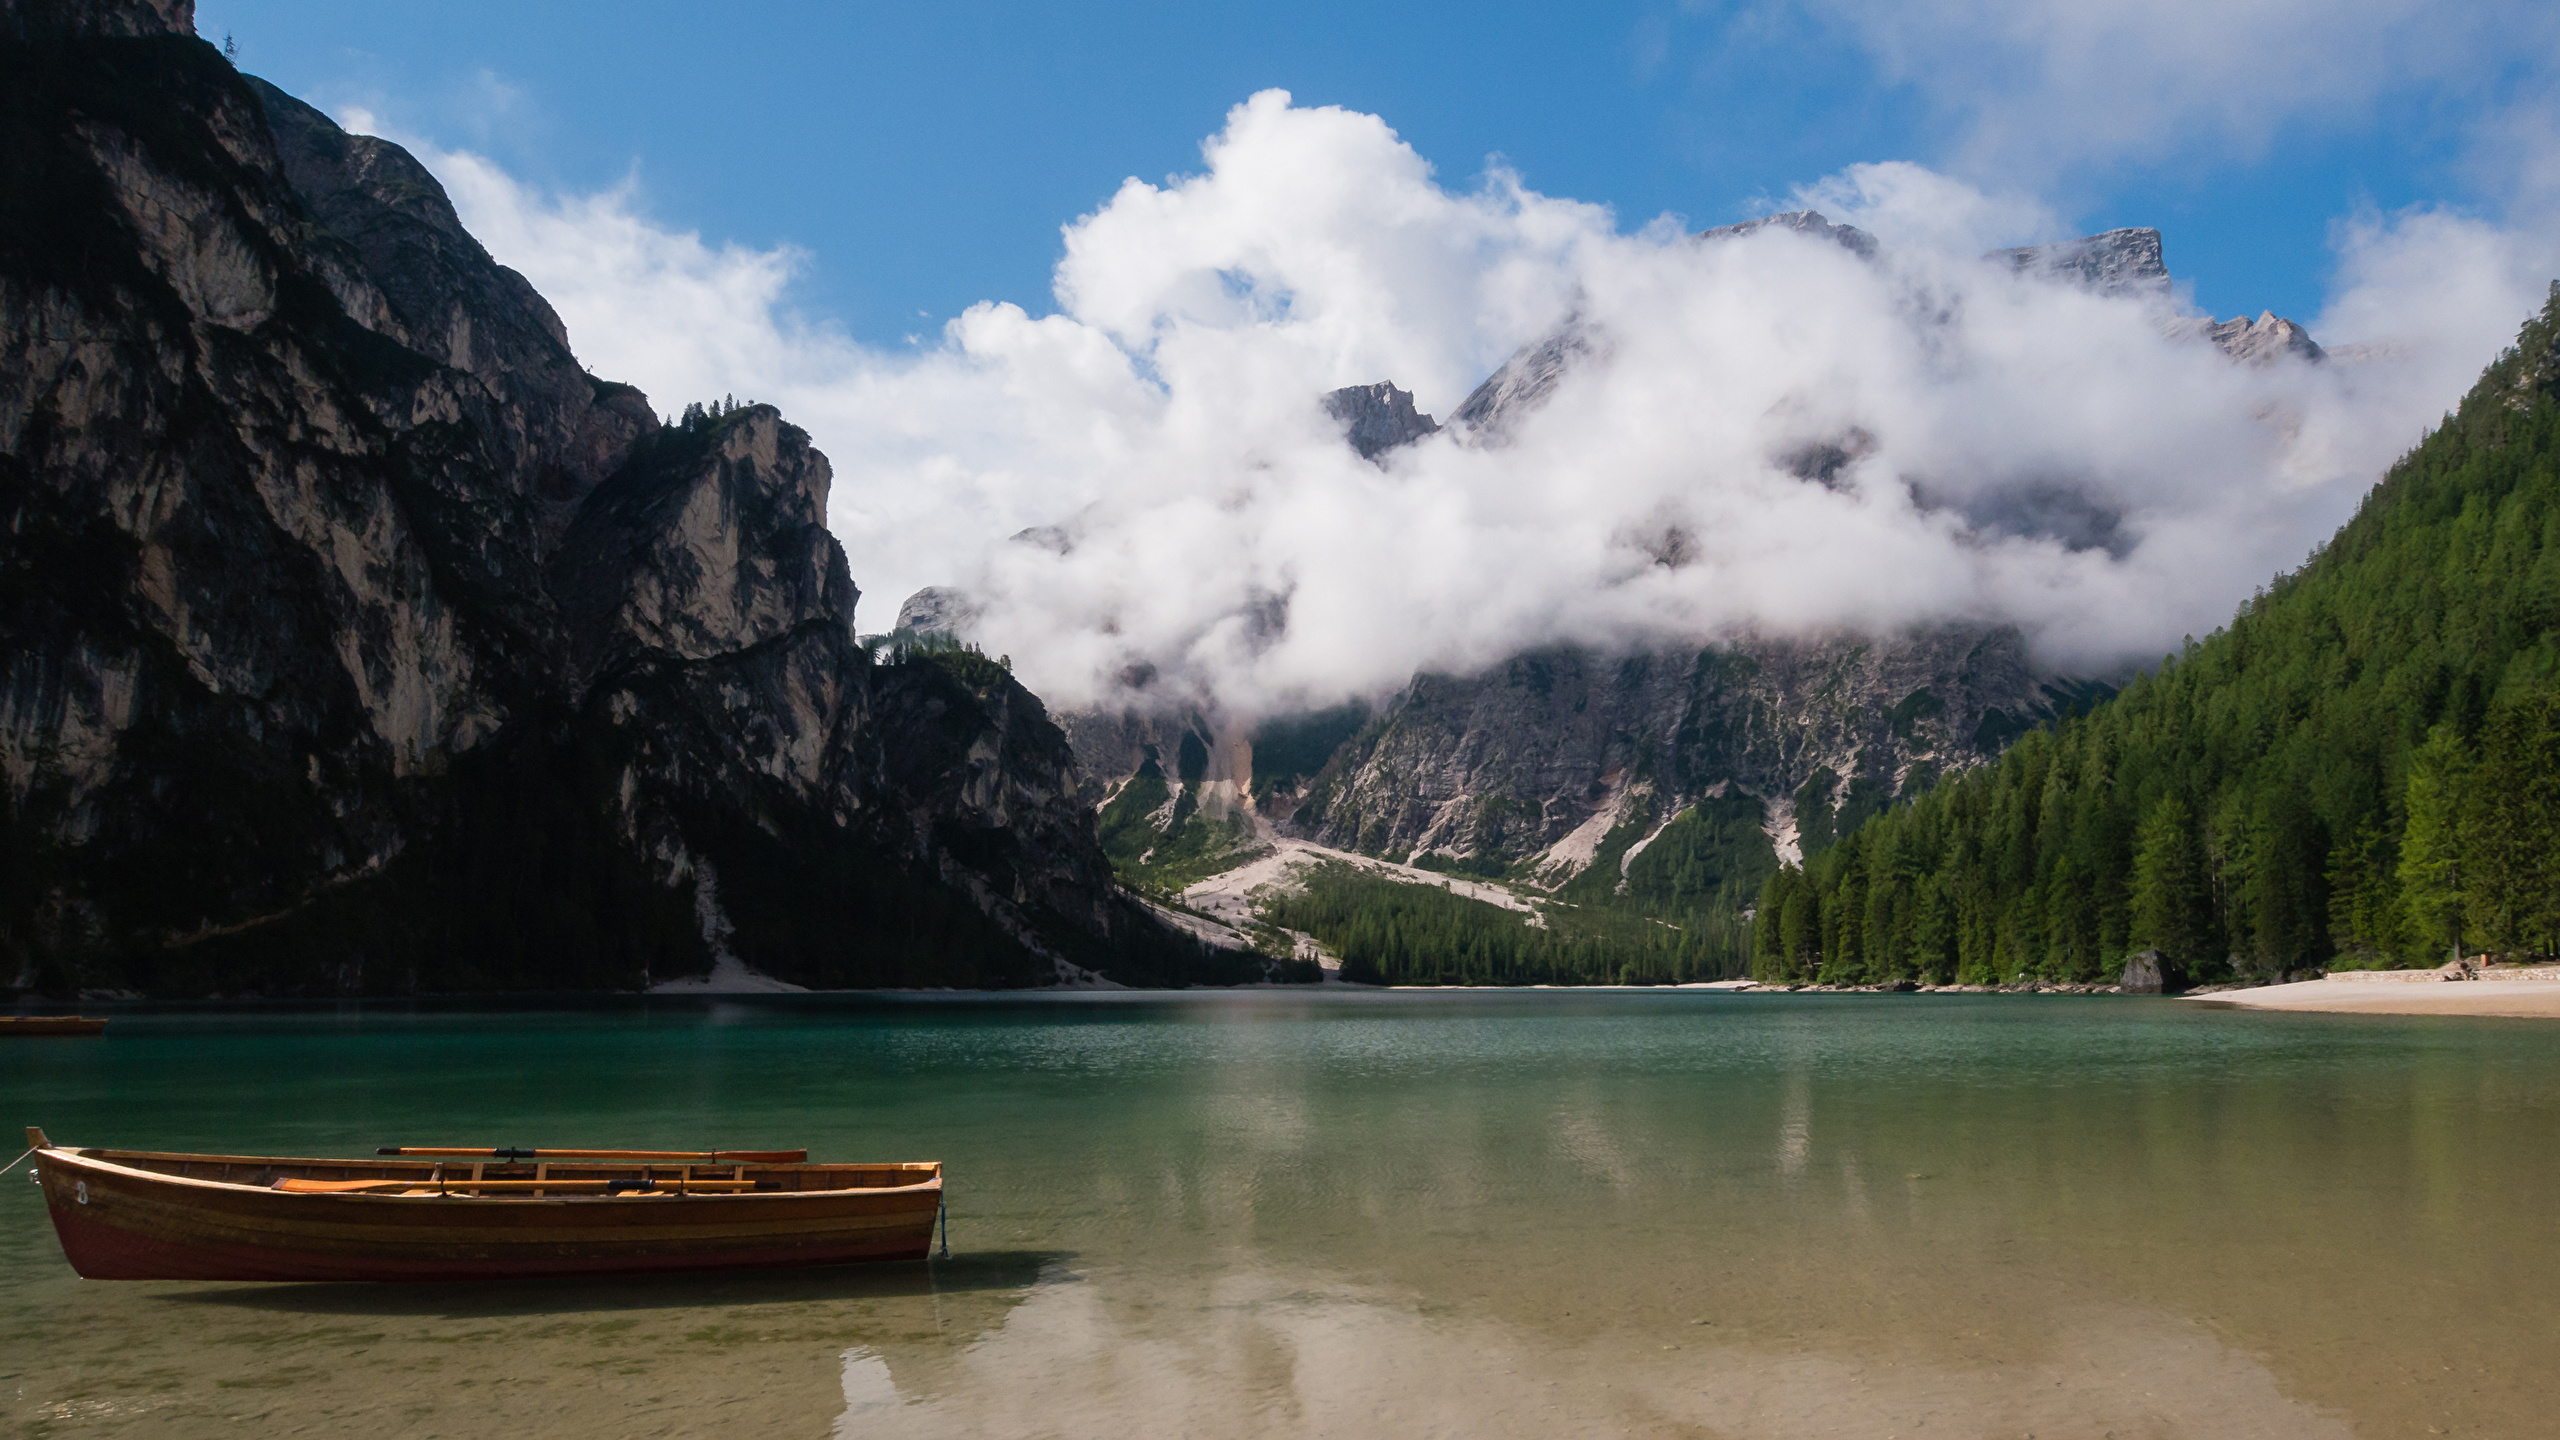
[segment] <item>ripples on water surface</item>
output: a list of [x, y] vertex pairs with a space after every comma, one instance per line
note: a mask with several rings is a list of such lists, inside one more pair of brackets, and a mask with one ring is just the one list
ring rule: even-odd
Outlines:
[[2528, 1436], [2560, 1433], [2549, 1348], [2560, 1327], [2559, 1027], [2533, 1022], [2248, 1014], [2116, 998], [1496, 993], [1317, 996], [1265, 993], [995, 1000], [648, 1002], [534, 1014], [398, 1008], [120, 1017], [102, 1040], [15, 1040], [0, 1048], [0, 1121], [44, 1124], [62, 1143], [329, 1155], [393, 1144], [809, 1145], [819, 1159], [944, 1159], [950, 1168], [951, 1262], [801, 1274], [474, 1287], [237, 1286], [76, 1281], [22, 1177], [0, 1188], [0, 1402], [12, 1434], [1035, 1436], [1169, 1435]]

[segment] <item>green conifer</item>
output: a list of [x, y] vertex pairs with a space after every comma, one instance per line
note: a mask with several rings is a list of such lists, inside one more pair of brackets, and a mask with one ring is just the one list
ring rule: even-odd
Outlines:
[[2421, 947], [2442, 948], [2452, 957], [2460, 956], [2465, 905], [2460, 826], [2472, 763], [2470, 753], [2450, 725], [2433, 726], [2425, 744], [2412, 754], [2406, 790], [2406, 821], [2398, 870], [2404, 912]]
[[2192, 969], [2210, 960], [2210, 895], [2202, 851], [2191, 812], [2180, 794], [2166, 794], [2148, 810], [2136, 834], [2132, 867], [2128, 945], [2136, 949], [2153, 948]]
[[2548, 953], [2560, 948], [2554, 929], [2560, 929], [2560, 691], [2544, 689], [2493, 707], [2482, 732], [2479, 759], [2465, 802], [2460, 848], [2468, 874], [2466, 919], [2484, 948]]

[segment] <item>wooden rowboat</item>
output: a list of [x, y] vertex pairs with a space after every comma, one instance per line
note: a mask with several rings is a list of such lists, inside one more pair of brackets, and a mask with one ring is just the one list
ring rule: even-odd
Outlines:
[[943, 1198], [940, 1163], [808, 1164], [804, 1152], [390, 1151], [397, 1158], [313, 1159], [59, 1148], [32, 1126], [27, 1130], [51, 1216], [70, 1264], [83, 1278], [256, 1281], [492, 1279], [826, 1265], [925, 1258]]
[[78, 1036], [99, 1034], [107, 1027], [107, 1019], [76, 1016], [0, 1016], [0, 1037], [17, 1036]]

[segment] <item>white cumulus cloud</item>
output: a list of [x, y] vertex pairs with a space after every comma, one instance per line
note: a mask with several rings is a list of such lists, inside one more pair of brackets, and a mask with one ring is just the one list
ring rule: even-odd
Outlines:
[[2427, 0], [1790, 0], [1845, 31], [1874, 58], [1882, 80], [1910, 85], [1960, 125], [1959, 153], [1967, 171], [2053, 178], [2074, 165], [2159, 162], [2196, 147], [2218, 156], [2258, 157], [2290, 126], [2364, 122], [2387, 97], [2417, 93], [2501, 106], [2506, 85], [2528, 95], [2545, 94], [2560, 52], [2560, 12], [2531, 0], [2474, 0], [2450, 5]]
[[[1883, 239], [1874, 262], [1824, 240], [1773, 229], [1704, 244], [1661, 222], [1629, 233], [1606, 209], [1532, 192], [1498, 169], [1474, 185], [1449, 186], [1377, 116], [1294, 105], [1276, 90], [1238, 105], [1193, 176], [1127, 184], [1066, 230], [1052, 315], [983, 302], [903, 352], [863, 347], [790, 308], [793, 253], [723, 247], [651, 223], [628, 188], [585, 197], [535, 194], [481, 158], [420, 147], [476, 234], [552, 299], [591, 368], [643, 386], [663, 410], [719, 393], [778, 402], [835, 460], [834, 514], [876, 629], [916, 586], [957, 584], [984, 606], [978, 637], [1056, 705], [1209, 701], [1243, 716], [1389, 689], [1420, 667], [1467, 669], [1549, 641], [1621, 644], [1958, 620], [2014, 621], [2054, 663], [2095, 667], [2148, 656], [2221, 622], [2249, 591], [2324, 539], [2540, 302], [2553, 247], [2449, 212], [2349, 218], [2321, 341], [2374, 342], [2339, 363], [2240, 365], [2176, 326], [2171, 299], [2095, 295], [1983, 262], [1983, 248], [2053, 236], [2057, 219], [2032, 197], [1990, 194], [1913, 164], [1863, 166], [1807, 184], [1799, 195]], [[1370, 464], [1351, 450], [1318, 403], [1334, 387], [1393, 379], [1443, 419], [1506, 356], [1571, 323], [1586, 355], [1498, 444], [1443, 433]]]

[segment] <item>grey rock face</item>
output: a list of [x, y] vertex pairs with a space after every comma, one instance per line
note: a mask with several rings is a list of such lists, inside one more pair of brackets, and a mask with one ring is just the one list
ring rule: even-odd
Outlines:
[[[2146, 227], [2115, 230], [2066, 242], [1991, 252], [1985, 259], [2007, 262], [2018, 272], [2082, 286], [2098, 293], [2167, 299], [2171, 286], [2160, 232]], [[2169, 334], [2201, 337], [2241, 363], [2265, 365], [2288, 359], [2317, 363], [2327, 356], [2298, 323], [2264, 312], [2254, 321], [2241, 317], [2220, 321], [2166, 321]]]
[[2125, 530], [2122, 509], [2084, 486], [2029, 482], [1990, 488], [1951, 502], [1926, 486], [1913, 486], [1914, 503], [1926, 511], [1953, 510], [1960, 515], [1975, 533], [2055, 541], [2070, 551], [2103, 550], [2120, 559], [2131, 552], [2134, 537]]
[[1447, 426], [1477, 444], [1497, 444], [1506, 436], [1511, 426], [1546, 400], [1570, 368], [1605, 349], [1604, 340], [1593, 327], [1577, 319], [1568, 321], [1550, 336], [1518, 351], [1493, 373], [1453, 412]]
[[533, 544], [547, 549], [585, 495], [656, 420], [639, 393], [622, 388], [603, 398], [570, 350], [565, 325], [522, 275], [496, 263], [464, 229], [439, 183], [403, 148], [377, 138], [347, 135], [327, 117], [260, 80], [248, 78], [266, 115], [284, 176], [329, 244], [350, 247], [355, 272], [379, 287], [378, 296], [342, 279], [337, 285], [351, 315], [367, 328], [474, 380], [490, 404], [475, 420], [504, 433], [509, 446], [541, 460], [517, 480], [537, 520]]
[[1205, 747], [1208, 728], [1187, 715], [1158, 715], [1141, 712], [1092, 710], [1059, 715], [1058, 722], [1070, 741], [1087, 781], [1089, 796], [1098, 801], [1111, 784], [1135, 773], [1150, 757], [1177, 755], [1183, 736], [1197, 734]]
[[1419, 850], [1512, 862], [1548, 851], [1641, 786], [1650, 787], [1652, 814], [1665, 818], [1699, 797], [1738, 789], [1772, 802], [1772, 822], [1783, 827], [1798, 795], [1812, 784], [1832, 813], [1881, 804], [1933, 775], [1978, 764], [2080, 693], [2031, 669], [2016, 631], [1945, 629], [1882, 640], [1756, 640], [1699, 650], [1609, 657], [1573, 648], [1534, 652], [1474, 678], [1423, 675], [1318, 777], [1292, 826], [1319, 842], [1389, 855]]
[[2317, 363], [2328, 357], [2304, 328], [2291, 320], [2276, 316], [2270, 311], [2263, 311], [2254, 322], [2242, 316], [2204, 326], [2203, 335], [2232, 358], [2243, 363], [2266, 365], [2289, 359]]
[[2165, 262], [2161, 232], [2143, 227], [2117, 229], [2073, 240], [1990, 252], [1986, 259], [2006, 262], [2017, 272], [2079, 284], [2098, 293], [2116, 295], [2167, 296], [2171, 282]]
[[2126, 993], [2159, 994], [2176, 986], [2175, 965], [2157, 949], [2147, 949], [2130, 954], [2118, 984]]
[[1695, 237], [1698, 241], [1711, 241], [1738, 237], [1767, 229], [1780, 229], [1836, 243], [1862, 259], [1873, 260], [1878, 252], [1878, 243], [1874, 236], [1854, 226], [1834, 224], [1816, 210], [1777, 213], [1699, 232]]
[[0, 980], [173, 993], [625, 987], [702, 969], [725, 953], [802, 984], [1037, 984], [1068, 963], [1179, 984], [1198, 955], [1113, 886], [1065, 739], [999, 665], [967, 654], [875, 666], [852, 635], [856, 587], [824, 522], [827, 462], [768, 406], [666, 431], [638, 392], [584, 375], [551, 308], [461, 231], [440, 186], [397, 146], [343, 134], [315, 111], [240, 75], [202, 41], [99, 25], [0, 48], [0, 145], [55, 204], [0, 248], [0, 930]]
[[695, 660], [776, 643], [802, 625], [823, 625], [830, 633], [851, 639], [857, 594], [840, 547], [823, 524], [830, 473], [824, 457], [771, 406], [753, 406], [702, 432], [665, 432], [581, 507], [552, 564], [552, 591], [581, 650], [581, 673], [610, 669], [643, 654]]
[[906, 598], [896, 615], [895, 630], [921, 635], [939, 635], [964, 640], [981, 615], [981, 607], [964, 592], [954, 587], [927, 586]]
[[1374, 461], [1384, 453], [1437, 432], [1440, 427], [1431, 416], [1417, 411], [1413, 396], [1387, 381], [1371, 385], [1346, 387], [1329, 393], [1322, 402], [1327, 413], [1344, 427], [1346, 437], [1361, 457]]

